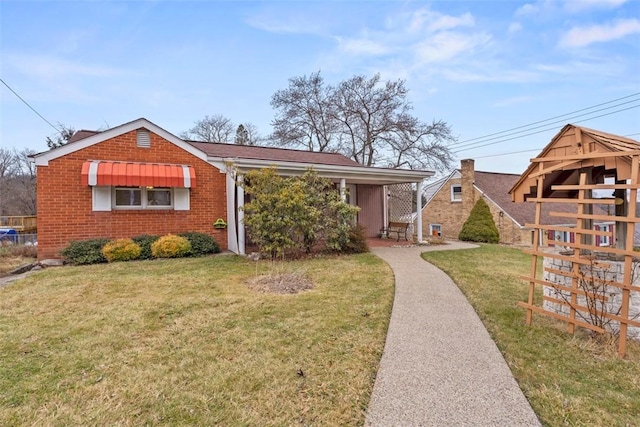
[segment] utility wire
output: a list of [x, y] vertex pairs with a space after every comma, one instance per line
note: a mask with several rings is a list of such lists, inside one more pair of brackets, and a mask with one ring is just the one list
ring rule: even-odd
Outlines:
[[508, 155], [519, 154], [529, 152], [539, 152], [543, 149], [541, 148], [537, 149], [534, 149], [518, 151], [512, 152], [495, 154], [491, 155], [481, 156], [474, 156], [474, 159], [478, 159], [494, 157], [506, 156]]
[[623, 97], [601, 103], [588, 107], [577, 110], [567, 113], [542, 120], [519, 126], [502, 131], [493, 133], [459, 142], [455, 144], [464, 144], [481, 139], [484, 139], [493, 136], [532, 126], [538, 124], [564, 117], [595, 108], [639, 95], [640, 95], [640, 91]]
[[[515, 132], [505, 134], [501, 136], [496, 136], [471, 143], [460, 145], [463, 143], [454, 143], [453, 146], [457, 146], [456, 148], [471, 147], [482, 143], [515, 135], [546, 127], [552, 125], [565, 122], [567, 118], [564, 119], [547, 123], [543, 125], [534, 126]], [[640, 98], [624, 102], [603, 108], [591, 111], [590, 112], [571, 116], [569, 119], [573, 119], [591, 115], [600, 112], [632, 103], [640, 101]], [[639, 104], [631, 108], [634, 108], [640, 106]], [[592, 118], [602, 117], [600, 115]], [[625, 111], [624, 110], [617, 110], [619, 111]], [[590, 120], [590, 118], [585, 120]]]
[[36, 110], [14, 90], [1, 78], [0, 77], [0, 82], [1, 82], [19, 99], [29, 108], [44, 121], [50, 126], [58, 133], [61, 133], [61, 130], [59, 129], [50, 122]]
[[[453, 151], [452, 150], [452, 154], [456, 154], [460, 152], [467, 151], [483, 147], [497, 144], [537, 134], [545, 132], [554, 129], [555, 127], [548, 128], [522, 135], [516, 136], [510, 138], [502, 139], [498, 141], [491, 142], [484, 144]], [[574, 122], [579, 123], [590, 120], [618, 113], [624, 111], [640, 107], [640, 105], [637, 105], [625, 108], [611, 112], [602, 114], [597, 116], [588, 118]]]

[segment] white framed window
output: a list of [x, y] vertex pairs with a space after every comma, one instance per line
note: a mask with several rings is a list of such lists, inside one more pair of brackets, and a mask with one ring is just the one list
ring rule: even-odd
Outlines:
[[115, 209], [171, 209], [173, 206], [173, 192], [171, 188], [141, 187], [113, 187], [112, 198], [112, 207]]
[[460, 185], [452, 185], [451, 188], [451, 201], [459, 202], [462, 201], [462, 186]]
[[94, 186], [92, 189], [92, 211], [99, 211], [126, 210], [167, 210], [186, 211], [190, 210], [190, 189], [178, 187], [172, 188], [148, 187], [126, 187]]
[[429, 224], [429, 232], [430, 236], [437, 237], [441, 237], [442, 235], [442, 228], [441, 224]]

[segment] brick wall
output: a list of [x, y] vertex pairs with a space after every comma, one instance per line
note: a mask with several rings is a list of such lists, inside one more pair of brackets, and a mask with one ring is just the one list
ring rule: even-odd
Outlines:
[[[100, 237], [110, 238], [131, 237], [142, 234], [160, 235], [190, 231], [204, 232], [213, 236], [223, 249], [227, 248], [227, 230], [214, 230], [212, 224], [219, 217], [226, 219], [225, 175], [212, 166], [153, 133], [150, 148], [140, 148], [136, 146], [136, 131], [132, 131], [50, 161], [48, 166], [38, 166], [37, 177], [38, 231], [38, 258], [60, 258], [59, 252], [71, 241]], [[81, 166], [86, 160], [103, 160], [187, 164], [195, 167], [196, 187], [190, 190], [190, 211], [158, 210], [122, 210], [106, 212], [92, 212], [92, 187], [81, 185]]]
[[[482, 195], [478, 190], [473, 187], [474, 179], [474, 160], [461, 160], [461, 178], [455, 178], [448, 181], [431, 200], [422, 212], [423, 218], [423, 236], [429, 236], [430, 224], [440, 224], [442, 228], [442, 236], [446, 239], [458, 239], [459, 234], [473, 207]], [[493, 217], [495, 223], [500, 233], [500, 243], [527, 246], [531, 246], [531, 231], [527, 229], [522, 229], [512, 220], [506, 214], [500, 215], [501, 209], [491, 201], [485, 198]], [[451, 187], [459, 184], [462, 188], [462, 199], [458, 201], [452, 201], [451, 192]]]

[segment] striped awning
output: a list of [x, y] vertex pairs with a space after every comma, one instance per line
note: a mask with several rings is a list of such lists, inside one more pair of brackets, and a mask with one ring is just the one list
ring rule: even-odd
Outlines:
[[92, 160], [84, 162], [82, 168], [81, 177], [83, 185], [94, 186], [119, 186], [136, 187], [141, 186], [195, 188], [195, 172], [192, 166], [185, 165], [149, 163]]

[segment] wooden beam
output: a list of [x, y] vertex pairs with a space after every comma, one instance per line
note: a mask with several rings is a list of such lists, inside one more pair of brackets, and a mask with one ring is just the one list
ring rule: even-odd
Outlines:
[[575, 164], [579, 162], [576, 160], [573, 160], [569, 161], [565, 161], [555, 165], [531, 174], [527, 177], [531, 178], [535, 178], [542, 175], [545, 175], [558, 170], [564, 170], [569, 166], [570, 166]]
[[576, 319], [574, 320], [569, 319], [567, 316], [546, 310], [543, 309], [543, 308], [528, 304], [524, 302], [518, 302], [518, 306], [525, 308], [534, 312], [539, 313], [550, 316], [562, 321], [574, 323], [575, 325], [601, 333], [605, 333], [604, 329], [596, 326]]
[[[584, 189], [598, 190], [605, 189], [620, 189], [629, 190], [637, 187], [632, 184], [594, 184], [592, 185], [585, 185]], [[562, 190], [573, 191], [582, 189], [584, 187], [577, 184], [558, 184], [556, 185], [552, 185], [551, 188], [553, 190]]]
[[619, 204], [618, 201], [622, 202], [622, 199], [615, 199], [611, 198], [603, 199], [592, 198], [588, 198], [578, 201], [578, 199], [566, 198], [531, 198], [526, 200], [529, 202], [554, 203], [566, 203], [572, 204], [577, 203], [596, 204], [615, 205]]
[[564, 156], [548, 157], [544, 157], [534, 158], [530, 159], [532, 163], [562, 161], [572, 160], [577, 161], [588, 159], [602, 158], [609, 157], [630, 157], [640, 155], [640, 150], [630, 150], [626, 151], [598, 152], [593, 152], [581, 154], [568, 155]]
[[588, 219], [606, 221], [610, 222], [611, 221], [633, 223], [640, 223], [640, 218], [636, 217], [624, 216], [615, 216], [588, 214], [582, 214], [554, 212], [550, 212], [549, 215], [553, 217], [557, 217], [577, 219]]

